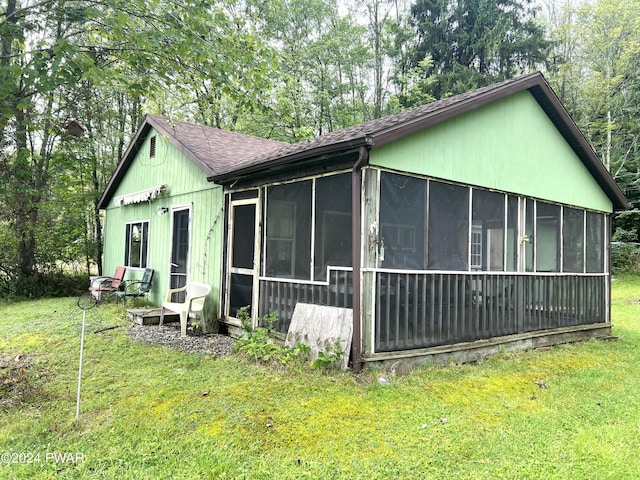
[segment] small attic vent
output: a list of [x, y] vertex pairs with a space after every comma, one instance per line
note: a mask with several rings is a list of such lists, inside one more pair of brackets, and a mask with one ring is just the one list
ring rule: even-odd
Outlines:
[[156, 137], [155, 135], [150, 138], [150, 143], [149, 158], [154, 158], [156, 154]]

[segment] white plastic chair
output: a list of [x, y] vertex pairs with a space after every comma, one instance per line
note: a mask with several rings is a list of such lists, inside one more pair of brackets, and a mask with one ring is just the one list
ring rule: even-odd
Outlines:
[[[203, 332], [206, 332], [206, 322], [203, 314], [205, 299], [211, 290], [211, 286], [207, 284], [196, 282], [190, 282], [183, 287], [168, 290], [166, 300], [162, 305], [159, 325], [163, 325], [164, 315], [165, 309], [169, 310], [180, 315], [181, 329], [181, 336], [186, 337], [186, 331], [187, 321], [190, 316], [195, 316], [199, 317], [202, 323]], [[172, 294], [185, 291], [186, 293], [185, 301], [182, 303], [170, 301]]]

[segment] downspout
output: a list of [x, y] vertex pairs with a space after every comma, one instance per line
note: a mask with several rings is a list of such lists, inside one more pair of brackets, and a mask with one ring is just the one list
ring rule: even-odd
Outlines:
[[[352, 349], [351, 353], [354, 373], [361, 372], [363, 361], [361, 354], [362, 333], [361, 326], [361, 239], [361, 212], [362, 168], [368, 163], [369, 157], [369, 149], [366, 145], [359, 148], [359, 155], [357, 160], [354, 165], [352, 172], [352, 266], [353, 270], [352, 281], [353, 326], [352, 341]], [[367, 138], [367, 143], [370, 144], [370, 139]]]
[[609, 237], [605, 239], [606, 243], [606, 255], [604, 259], [605, 264], [604, 269], [607, 274], [606, 278], [607, 284], [607, 298], [606, 296], [607, 306], [606, 312], [607, 318], [607, 323], [612, 324], [611, 308], [612, 294], [611, 295], [612, 285], [612, 249], [613, 227], [613, 222], [616, 215], [616, 211], [605, 217], [608, 224], [605, 231], [606, 231]]

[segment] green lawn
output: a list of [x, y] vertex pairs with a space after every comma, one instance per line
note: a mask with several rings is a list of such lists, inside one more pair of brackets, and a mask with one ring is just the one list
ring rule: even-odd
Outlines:
[[[81, 314], [71, 299], [43, 300], [0, 306], [0, 358], [24, 361], [24, 370], [0, 369], [0, 478], [46, 478], [169, 479], [232, 478], [265, 479], [307, 478], [478, 479], [512, 478], [623, 479], [640, 476], [640, 324], [640, 278], [626, 277], [613, 282], [613, 324], [618, 341], [594, 341], [496, 357], [477, 364], [421, 368], [384, 386], [378, 384], [378, 370], [365, 373], [363, 386], [348, 373], [327, 373], [300, 366], [285, 370], [256, 365], [236, 356], [219, 359], [187, 355], [162, 347], [142, 345], [129, 339], [121, 307], [101, 306], [101, 321], [91, 315], [85, 344], [80, 426], [74, 427]], [[97, 329], [114, 325], [121, 327], [96, 333]]]

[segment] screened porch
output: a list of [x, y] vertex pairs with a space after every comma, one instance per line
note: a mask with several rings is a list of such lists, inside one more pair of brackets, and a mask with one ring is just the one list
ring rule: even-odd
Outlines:
[[378, 192], [375, 205], [367, 213], [375, 234], [367, 236], [368, 265], [365, 269], [363, 291], [371, 322], [368, 351], [374, 353], [426, 348], [538, 331], [608, 322], [608, 278], [606, 268], [605, 214], [506, 193], [373, 169], [368, 172], [369, 191]]
[[[608, 322], [607, 214], [516, 195], [368, 167], [365, 171], [361, 200], [361, 304], [364, 352], [370, 354], [426, 348], [525, 333]], [[261, 223], [257, 268], [253, 278], [247, 274], [241, 305], [251, 302], [259, 318], [275, 311], [278, 316], [277, 330], [286, 335], [295, 307], [298, 302], [353, 308], [353, 283], [352, 192], [351, 175], [348, 171], [293, 180], [261, 187], [255, 198], [260, 199]], [[251, 217], [247, 225], [259, 224]]]
[[432, 273], [428, 272], [398, 273], [391, 271], [376, 271], [375, 276], [375, 300], [374, 351], [388, 352], [453, 344], [516, 334], [603, 322], [606, 310], [606, 277], [602, 275], [579, 276], [574, 274], [552, 275], [538, 274], [530, 275], [475, 273]]

